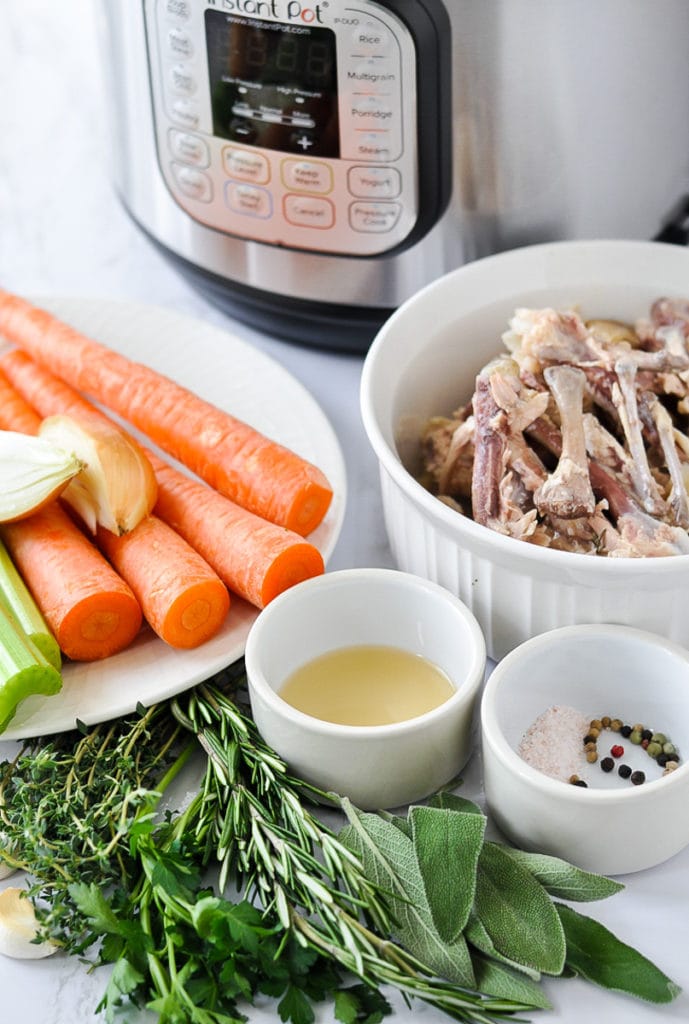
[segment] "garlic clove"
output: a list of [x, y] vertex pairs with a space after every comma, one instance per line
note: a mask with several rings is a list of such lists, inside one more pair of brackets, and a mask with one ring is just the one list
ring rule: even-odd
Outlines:
[[84, 468], [83, 463], [71, 449], [62, 447], [47, 439], [11, 431], [0, 430], [0, 522], [11, 522], [26, 517], [57, 497]]
[[9, 887], [0, 892], [0, 954], [17, 959], [38, 959], [47, 957], [57, 951], [57, 946], [48, 941], [35, 942], [38, 931], [38, 924], [32, 903], [24, 894], [26, 890], [16, 887]]
[[73, 450], [85, 466], [78, 478], [71, 482], [62, 493], [63, 500], [69, 503], [94, 533], [96, 524], [117, 535], [127, 533], [152, 511], [157, 495], [157, 483], [151, 464], [143, 451], [136, 441], [115, 424], [98, 415], [79, 414], [78, 417], [59, 415], [49, 417], [42, 422], [39, 435], [54, 444]]

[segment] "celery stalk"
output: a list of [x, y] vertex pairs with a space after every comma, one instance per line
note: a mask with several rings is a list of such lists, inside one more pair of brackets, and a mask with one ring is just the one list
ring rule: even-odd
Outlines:
[[59, 672], [61, 668], [61, 652], [57, 642], [24, 582], [13, 563], [4, 545], [0, 542], [0, 606], [33, 643], [48, 661]]
[[53, 695], [61, 689], [62, 681], [60, 673], [25, 635], [10, 616], [0, 606], [0, 733], [5, 729], [13, 717], [20, 702], [33, 694]]

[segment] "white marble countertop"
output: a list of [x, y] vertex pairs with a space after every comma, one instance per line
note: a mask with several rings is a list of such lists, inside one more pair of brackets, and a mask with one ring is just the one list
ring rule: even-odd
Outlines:
[[[277, 341], [229, 319], [194, 292], [132, 224], [113, 193], [107, 160], [107, 113], [100, 87], [92, 0], [3, 0], [0, 33], [0, 252], [0, 287], [33, 296], [76, 296], [143, 301], [186, 313], [227, 328], [272, 356], [304, 384], [317, 399], [338, 434], [345, 456], [350, 498], [343, 529], [329, 568], [393, 564], [382, 522], [375, 460], [367, 445], [358, 411], [359, 357], [322, 352]], [[625, 878], [626, 891], [606, 902], [585, 909], [656, 962], [685, 989], [689, 990], [689, 960], [687, 956], [689, 893], [689, 849], [661, 867]], [[76, 961], [57, 956], [44, 961], [20, 962], [0, 957], [0, 1020], [9, 1024], [83, 1024], [101, 1019], [95, 1010], [103, 988], [103, 974], [90, 974]], [[689, 991], [668, 1008], [659, 1009], [602, 991], [577, 980], [546, 983], [555, 1010], [533, 1013], [533, 1020], [575, 1023], [584, 1020], [623, 1024], [633, 1018], [639, 1024], [689, 1020]], [[479, 794], [481, 766], [474, 760], [467, 774], [467, 791]], [[440, 1022], [441, 1016], [418, 1004], [413, 1013]], [[396, 999], [394, 1020], [407, 1020], [411, 1013]], [[0, 742], [0, 756], [5, 757], [14, 746]], [[277, 1017], [264, 1012], [251, 1017], [267, 1021]], [[639, 829], [653, 828], [653, 821], [640, 821]]]

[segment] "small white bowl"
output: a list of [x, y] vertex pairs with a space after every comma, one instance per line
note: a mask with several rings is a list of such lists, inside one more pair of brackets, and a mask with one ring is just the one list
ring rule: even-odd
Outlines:
[[[295, 774], [319, 788], [346, 796], [362, 809], [396, 807], [423, 798], [457, 776], [472, 753], [472, 724], [485, 671], [486, 657], [484, 638], [473, 615], [457, 598], [430, 581], [390, 569], [354, 569], [329, 573], [297, 585], [274, 600], [259, 614], [247, 638], [245, 660], [253, 717], [262, 736], [285, 760]], [[329, 651], [355, 645], [380, 645], [396, 647], [424, 657], [447, 674], [456, 691], [444, 704], [418, 717], [398, 723], [379, 726], [346, 726], [325, 722], [293, 708], [277, 692], [295, 669]]]
[[[490, 815], [507, 837], [519, 847], [561, 857], [587, 870], [613, 875], [637, 871], [661, 863], [689, 844], [689, 721], [689, 651], [657, 635], [624, 626], [597, 624], [562, 627], [527, 641], [502, 660], [488, 678], [481, 704], [481, 732], [485, 795]], [[626, 739], [605, 730], [597, 740], [600, 758], [617, 742], [625, 747], [625, 753], [615, 766], [635, 757], [645, 761], [646, 782], [637, 787], [611, 773], [604, 784], [611, 788], [596, 788], [603, 776], [598, 763], [587, 767], [592, 786], [584, 789], [551, 777], [524, 761], [517, 751], [525, 731], [544, 711], [554, 706], [575, 708], [590, 719], [608, 715], [631, 725], [641, 723], [670, 737], [682, 759], [677, 769], [663, 778], [662, 768]]]
[[517, 306], [580, 307], [583, 316], [633, 320], [647, 315], [651, 302], [660, 296], [689, 296], [689, 249], [680, 246], [640, 241], [573, 241], [526, 247], [469, 263], [435, 281], [405, 303], [383, 326], [366, 357], [361, 380], [361, 411], [367, 436], [379, 463], [385, 525], [398, 568], [434, 580], [462, 599], [477, 617], [485, 637], [489, 657], [499, 659], [526, 639], [556, 627], [586, 622], [613, 622], [654, 631], [689, 648], [689, 616], [686, 612], [686, 595], [689, 584], [689, 555], [658, 558], [605, 558], [542, 547], [494, 532], [445, 505], [419, 483], [421, 429], [432, 415], [448, 415], [472, 397], [477, 372], [504, 348], [500, 338]]

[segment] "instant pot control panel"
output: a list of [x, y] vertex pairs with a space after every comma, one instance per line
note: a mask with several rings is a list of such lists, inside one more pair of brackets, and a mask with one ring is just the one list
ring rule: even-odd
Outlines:
[[159, 169], [176, 203], [193, 219], [218, 231], [254, 241], [308, 251], [362, 257], [401, 250], [423, 236], [442, 214], [450, 193], [450, 29], [443, 3], [438, 0], [384, 0], [144, 0]]

